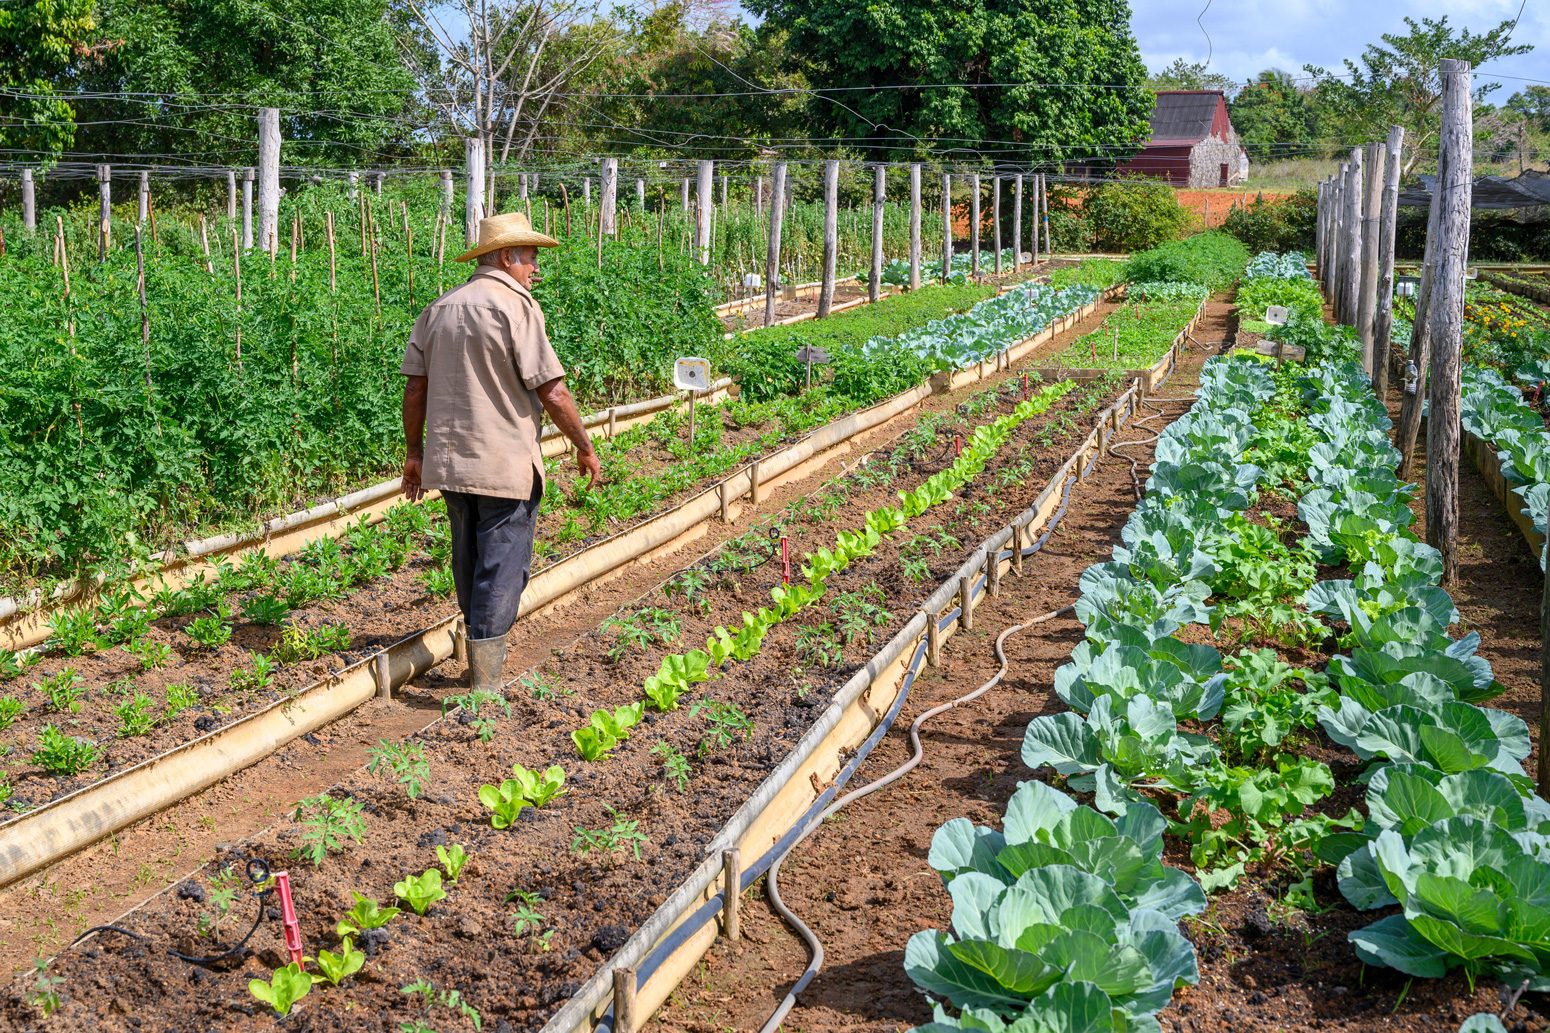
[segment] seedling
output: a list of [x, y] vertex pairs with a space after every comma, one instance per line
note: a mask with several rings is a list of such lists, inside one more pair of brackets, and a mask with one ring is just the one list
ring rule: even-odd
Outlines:
[[670, 597], [680, 595], [689, 607], [701, 613], [710, 613], [710, 601], [704, 596], [710, 585], [710, 576], [706, 571], [692, 568], [682, 572], [663, 586], [664, 593]]
[[602, 709], [593, 712], [588, 726], [572, 732], [572, 739], [583, 759], [594, 761], [604, 756], [621, 741], [629, 737], [628, 730], [640, 721], [644, 706], [642, 702], [616, 707], [612, 713]]
[[79, 656], [99, 645], [95, 617], [92, 612], [84, 610], [66, 610], [58, 613], [51, 621], [52, 636], [48, 644], [50, 648], [61, 650], [70, 656]]
[[185, 628], [185, 633], [205, 650], [216, 650], [231, 638], [232, 626], [215, 616], [194, 619]]
[[271, 981], [251, 980], [249, 984], [250, 993], [282, 1016], [287, 1015], [293, 1005], [310, 991], [313, 981], [310, 975], [302, 970], [300, 966], [294, 962], [274, 972]]
[[815, 627], [797, 627], [798, 655], [808, 666], [817, 667], [837, 665], [843, 659], [843, 642], [831, 624], [824, 623]]
[[681, 794], [685, 792], [692, 773], [689, 763], [683, 753], [666, 740], [660, 740], [652, 747], [652, 753], [663, 758], [662, 768], [665, 780], [673, 783]]
[[565, 777], [561, 765], [553, 765], [540, 774], [515, 763], [513, 767], [513, 778], [505, 780], [501, 786], [483, 785], [479, 792], [479, 800], [493, 811], [492, 826], [497, 829], [507, 828], [514, 824], [523, 806], [541, 808], [567, 791], [563, 788]]
[[419, 915], [424, 915], [431, 905], [447, 896], [442, 886], [442, 874], [439, 869], [431, 868], [418, 876], [409, 876], [394, 885], [394, 893], [398, 898], [406, 903]]
[[516, 891], [506, 897], [508, 901], [515, 899], [520, 901], [518, 908], [510, 916], [513, 935], [519, 937], [531, 930], [529, 941], [529, 949], [548, 950], [548, 942], [553, 933], [552, 928], [541, 935], [537, 931], [548, 921], [547, 917], [533, 907], [541, 899], [537, 894], [520, 891]]
[[25, 658], [19, 659], [17, 654], [10, 650], [0, 649], [0, 680], [7, 680], [18, 676], [24, 669], [30, 661]]
[[55, 775], [75, 775], [89, 767], [97, 758], [98, 752], [96, 744], [86, 738], [69, 736], [53, 725], [45, 725], [38, 734], [38, 748], [31, 754], [31, 762], [41, 766]]
[[911, 559], [901, 555], [901, 565], [904, 576], [915, 582], [922, 582], [928, 579], [931, 574], [928, 563], [923, 559]]
[[323, 948], [319, 950], [317, 961], [318, 967], [331, 985], [337, 986], [341, 980], [354, 974], [363, 968], [366, 958], [364, 952], [355, 950], [352, 941], [349, 937], [343, 937], [338, 955]]
[[649, 838], [638, 831], [639, 821], [623, 819], [614, 808], [605, 804], [605, 809], [615, 820], [610, 828], [592, 830], [579, 826], [575, 826], [576, 836], [571, 845], [571, 852], [579, 856], [584, 856], [594, 850], [601, 850], [611, 862], [613, 852], [623, 846], [632, 849], [636, 859], [640, 859], [640, 843], [649, 842]]
[[212, 939], [234, 904], [241, 888], [241, 877], [229, 867], [221, 870], [211, 878], [211, 887], [208, 895], [217, 908], [217, 918], [211, 923], [210, 934]]
[[143, 670], [149, 671], [165, 666], [173, 653], [170, 645], [153, 640], [143, 635], [126, 644], [125, 649], [138, 660]]
[[81, 707], [79, 699], [83, 682], [77, 675], [73, 666], [68, 666], [40, 683], [35, 683], [33, 688], [47, 698], [49, 710], [60, 714], [80, 712]]
[[390, 744], [385, 740], [379, 740], [378, 746], [372, 748], [369, 754], [371, 761], [368, 767], [368, 772], [375, 773], [380, 766], [386, 766], [396, 778], [399, 784], [404, 785], [409, 799], [418, 798], [423, 780], [429, 776], [429, 765], [425, 758], [423, 745], [419, 743]]
[[557, 695], [574, 695], [574, 690], [560, 687], [550, 680], [541, 672], [535, 672], [530, 675], [525, 675], [520, 678], [519, 684], [530, 693], [532, 698], [542, 700], [553, 698]]
[[20, 715], [25, 712], [26, 707], [22, 702], [8, 696], [0, 699], [0, 731], [4, 731], [11, 726]]
[[460, 874], [467, 862], [468, 856], [465, 847], [460, 844], [453, 844], [450, 848], [438, 845], [436, 849], [436, 853], [450, 883], [456, 884]]
[[700, 741], [697, 754], [703, 759], [711, 754], [730, 747], [735, 744], [739, 732], [746, 738], [751, 738], [755, 725], [739, 707], [732, 703], [703, 699], [692, 705], [689, 711], [690, 717], [704, 711], [708, 727], [708, 734]]
[[509, 717], [511, 711], [509, 702], [499, 693], [485, 689], [477, 689], [465, 694], [448, 696], [443, 701], [441, 711], [443, 717], [452, 708], [460, 707], [472, 717], [478, 717], [486, 706], [492, 707], [499, 706], [504, 710], [505, 716]]
[[119, 736], [127, 738], [147, 734], [155, 725], [156, 719], [149, 713], [153, 702], [145, 693], [137, 693], [132, 699], [115, 708], [114, 712], [120, 720]]
[[281, 624], [289, 614], [291, 608], [283, 601], [272, 595], [255, 595], [242, 603], [242, 613], [245, 619], [254, 624], [264, 626], [273, 626]]
[[237, 667], [232, 670], [229, 676], [229, 686], [233, 691], [244, 692], [258, 691], [267, 688], [272, 684], [275, 666], [269, 657], [255, 651], [249, 651], [250, 666], [246, 669]]
[[358, 935], [361, 931], [383, 927], [401, 911], [397, 907], [381, 907], [378, 901], [352, 891], [356, 904], [336, 926], [336, 933], [341, 936], [348, 935]]
[[167, 720], [171, 720], [183, 711], [199, 704], [199, 698], [196, 690], [189, 685], [181, 684], [172, 684], [165, 687], [166, 707], [165, 716]]
[[286, 627], [279, 643], [272, 655], [283, 663], [291, 663], [303, 660], [310, 660], [348, 649], [351, 641], [350, 631], [347, 625], [341, 624], [326, 625], [310, 630], [305, 630], [294, 624]]
[[419, 581], [424, 587], [427, 595], [439, 598], [444, 598], [450, 596], [456, 588], [453, 572], [449, 567], [433, 567], [426, 570], [419, 576]]
[[32, 990], [27, 993], [25, 999], [28, 1006], [38, 1011], [43, 1018], [48, 1018], [58, 1011], [61, 1004], [57, 988], [65, 982], [65, 977], [48, 975], [48, 960], [39, 958], [34, 961], [35, 982]]
[[[482, 1030], [482, 1017], [476, 1009], [463, 1000], [460, 990], [438, 991], [430, 981], [420, 979], [400, 988], [401, 992], [408, 995], [423, 994], [425, 1006], [429, 1008], [433, 1005], [438, 1005], [456, 1013], [473, 1025], [476, 1030]], [[416, 1025], [422, 1031], [434, 1033], [417, 1021]]]
[[881, 605], [885, 598], [883, 590], [874, 583], [856, 592], [844, 593], [835, 598], [829, 609], [836, 614], [838, 627], [843, 640], [847, 645], [861, 635], [870, 643], [874, 629], [886, 626], [893, 615]]
[[309, 859], [315, 866], [320, 866], [327, 854], [341, 850], [346, 839], [359, 843], [363, 838], [366, 830], [365, 819], [361, 816], [363, 805], [352, 800], [335, 800], [325, 792], [299, 802], [292, 819], [308, 829], [302, 836], [304, 845], [293, 852], [293, 857]]

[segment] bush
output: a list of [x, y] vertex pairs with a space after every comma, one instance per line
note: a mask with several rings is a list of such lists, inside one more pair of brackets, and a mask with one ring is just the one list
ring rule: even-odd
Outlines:
[[1189, 228], [1193, 219], [1192, 214], [1180, 206], [1174, 190], [1163, 183], [1150, 181], [1121, 181], [1102, 184], [1089, 193], [1084, 204], [1084, 212], [1091, 225], [1097, 249], [1108, 252], [1131, 252], [1152, 248], [1177, 237]]
[[1210, 231], [1179, 241], [1171, 241], [1153, 249], [1132, 255], [1126, 266], [1125, 278], [1132, 282], [1174, 282], [1203, 284], [1214, 292], [1225, 288], [1242, 273], [1249, 259], [1249, 253], [1242, 243], [1222, 231]]
[[1266, 198], [1262, 194], [1246, 207], [1232, 208], [1223, 224], [1223, 230], [1244, 243], [1250, 250], [1278, 252], [1301, 251], [1311, 253], [1315, 246], [1315, 227], [1317, 211], [1317, 191], [1312, 189], [1304, 189], [1291, 196]]

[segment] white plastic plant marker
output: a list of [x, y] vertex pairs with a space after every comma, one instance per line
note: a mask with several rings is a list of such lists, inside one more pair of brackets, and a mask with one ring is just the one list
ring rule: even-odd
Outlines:
[[1479, 271], [1477, 267], [1469, 267], [1466, 269], [1465, 276], [1466, 280], [1477, 280]]
[[757, 289], [761, 287], [762, 283], [762, 275], [755, 273], [747, 273], [743, 278], [743, 286], [752, 289]]
[[709, 386], [711, 377], [711, 366], [708, 360], [698, 357], [682, 357], [675, 361], [673, 377], [674, 386], [681, 390], [701, 392]]
[[1265, 313], [1264, 321], [1272, 325], [1284, 325], [1288, 322], [1289, 313], [1287, 307], [1281, 306], [1268, 306]]

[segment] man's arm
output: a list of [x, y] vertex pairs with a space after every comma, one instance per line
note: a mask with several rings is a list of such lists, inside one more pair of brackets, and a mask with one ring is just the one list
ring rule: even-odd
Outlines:
[[407, 376], [403, 395], [402, 414], [406, 453], [402, 477], [402, 490], [409, 501], [417, 501], [425, 494], [421, 485], [423, 454], [423, 434], [426, 417], [428, 386], [428, 378], [424, 376]]
[[595, 486], [601, 478], [600, 461], [575, 406], [573, 398], [562, 376], [538, 386], [535, 390], [544, 409], [554, 423], [576, 447], [578, 468], [588, 476], [588, 488]]

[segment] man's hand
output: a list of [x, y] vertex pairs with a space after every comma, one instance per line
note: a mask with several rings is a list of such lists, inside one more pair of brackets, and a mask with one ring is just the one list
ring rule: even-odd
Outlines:
[[586, 475], [588, 479], [587, 486], [589, 490], [598, 485], [602, 481], [600, 461], [596, 449], [589, 448], [585, 453], [577, 452], [577, 463], [579, 471]]
[[417, 502], [423, 497], [425, 493], [421, 483], [423, 456], [416, 454], [408, 454], [405, 459], [402, 476], [402, 492], [410, 502]]
[[539, 386], [535, 390], [541, 404], [557, 427], [564, 433], [576, 449], [578, 469], [588, 476], [588, 489], [602, 483], [600, 461], [575, 406], [573, 397], [566, 386], [563, 378], [557, 378]]

